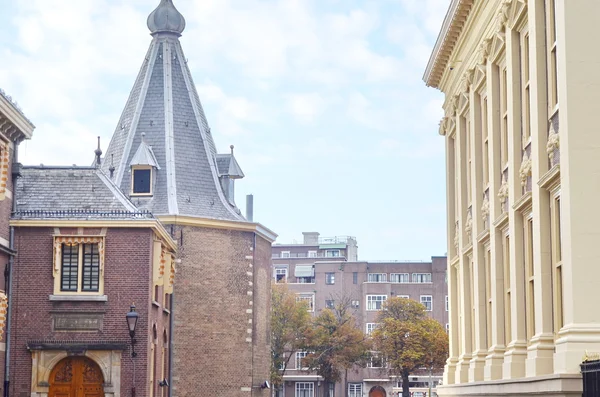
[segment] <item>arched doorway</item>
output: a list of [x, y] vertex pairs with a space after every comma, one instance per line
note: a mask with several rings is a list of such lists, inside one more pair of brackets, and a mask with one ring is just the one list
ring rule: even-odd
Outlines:
[[379, 386], [374, 386], [369, 392], [369, 397], [386, 397], [386, 392], [384, 388], [378, 385]]
[[85, 357], [67, 357], [59, 362], [53, 369], [50, 375], [49, 381], [50, 385], [48, 397], [104, 397], [103, 385], [103, 376], [101, 370], [97, 364], [91, 360]]

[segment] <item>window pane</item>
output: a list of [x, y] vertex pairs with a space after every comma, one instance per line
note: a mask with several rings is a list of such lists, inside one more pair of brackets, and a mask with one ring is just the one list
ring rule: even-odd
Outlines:
[[133, 183], [133, 192], [138, 194], [143, 193], [151, 193], [150, 186], [151, 169], [138, 169], [133, 171], [134, 172]]
[[84, 252], [83, 261], [82, 291], [95, 292], [99, 291], [99, 262], [100, 264], [99, 255], [98, 244], [84, 244], [83, 248]]
[[62, 244], [62, 255], [61, 278], [61, 291], [77, 291], [78, 275], [78, 253], [79, 245], [68, 245]]

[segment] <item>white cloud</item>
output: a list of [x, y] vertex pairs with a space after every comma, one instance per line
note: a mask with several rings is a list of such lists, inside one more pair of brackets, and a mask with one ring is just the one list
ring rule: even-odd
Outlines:
[[304, 122], [310, 122], [323, 113], [326, 109], [326, 102], [320, 93], [304, 93], [302, 94], [292, 94], [287, 96], [288, 108], [290, 113], [298, 120]]

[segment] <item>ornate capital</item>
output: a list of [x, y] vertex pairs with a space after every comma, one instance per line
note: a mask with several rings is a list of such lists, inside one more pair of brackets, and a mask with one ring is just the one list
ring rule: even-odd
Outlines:
[[560, 137], [559, 133], [556, 129], [555, 127], [555, 123], [551, 122], [550, 124], [550, 128], [548, 138], [546, 150], [550, 160], [552, 160], [554, 153], [555, 150], [560, 148]]
[[487, 38], [482, 41], [479, 46], [478, 51], [478, 63], [481, 64], [485, 64], [490, 53], [491, 39], [492, 38]]
[[500, 188], [498, 192], [498, 196], [500, 199], [501, 204], [504, 205], [506, 202], [508, 198], [509, 194], [509, 188], [508, 183], [505, 176], [503, 174]]

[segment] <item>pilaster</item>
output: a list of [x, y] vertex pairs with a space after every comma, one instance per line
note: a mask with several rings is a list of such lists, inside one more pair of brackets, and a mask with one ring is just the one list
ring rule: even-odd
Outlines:
[[560, 330], [556, 344], [555, 373], [576, 373], [585, 351], [600, 352], [600, 326], [597, 307], [600, 297], [598, 282], [600, 278], [600, 266], [594, 265], [600, 262], [599, 238], [600, 210], [596, 199], [600, 194], [600, 186], [597, 182], [597, 177], [600, 173], [600, 137], [597, 126], [598, 110], [600, 106], [600, 76], [597, 72], [600, 61], [600, 52], [592, 49], [589, 45], [600, 23], [600, 3], [596, 0], [556, 0], [556, 17], [558, 52], [558, 95], [560, 110], [560, 151], [562, 220], [563, 302], [565, 326]]

